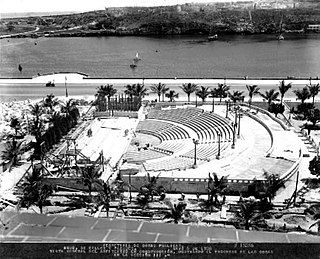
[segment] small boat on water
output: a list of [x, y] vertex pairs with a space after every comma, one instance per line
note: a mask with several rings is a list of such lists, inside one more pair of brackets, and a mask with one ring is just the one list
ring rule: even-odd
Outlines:
[[53, 80], [53, 82], [49, 81], [50, 82], [46, 83], [46, 87], [55, 87], [55, 84]]
[[209, 35], [208, 37], [208, 41], [214, 41], [218, 39], [218, 35], [216, 34], [212, 35]]
[[139, 53], [137, 52], [135, 57], [134, 60], [136, 62], [140, 61], [142, 59], [139, 57]]
[[18, 66], [19, 73], [20, 72], [22, 72], [22, 67], [20, 63]]
[[138, 66], [133, 62], [134, 63], [130, 64], [130, 68], [136, 68]]

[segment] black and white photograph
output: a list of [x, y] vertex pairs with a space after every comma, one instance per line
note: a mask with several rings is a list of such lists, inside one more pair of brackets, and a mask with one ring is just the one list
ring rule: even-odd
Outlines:
[[287, 258], [320, 258], [320, 0], [54, 0], [0, 0], [0, 258]]

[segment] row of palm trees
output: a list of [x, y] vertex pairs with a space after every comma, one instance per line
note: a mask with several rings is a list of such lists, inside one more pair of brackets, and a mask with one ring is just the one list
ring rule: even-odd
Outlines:
[[[237, 90], [230, 92], [230, 87], [225, 83], [218, 83], [216, 88], [205, 87], [192, 83], [186, 83], [179, 87], [186, 94], [189, 102], [190, 102], [190, 98], [193, 93], [204, 102], [208, 98], [219, 98], [221, 103], [223, 97], [224, 98], [229, 97], [232, 102], [243, 101], [244, 99], [244, 92]], [[279, 82], [278, 91], [275, 89], [271, 89], [264, 92], [260, 92], [260, 88], [256, 85], [246, 85], [249, 97], [248, 102], [250, 105], [254, 96], [258, 94], [268, 102], [269, 106], [280, 97], [280, 104], [282, 104], [284, 97], [288, 90], [292, 87], [291, 83], [286, 84], [284, 80]], [[158, 96], [158, 101], [162, 100], [163, 103], [166, 96], [170, 102], [172, 102], [179, 98], [179, 94], [172, 90], [163, 83], [159, 82], [160, 83], [150, 86], [150, 91]], [[319, 84], [312, 84], [310, 80], [310, 85], [306, 85], [303, 89], [293, 90], [297, 97], [302, 103], [306, 100], [312, 97], [312, 102], [314, 105], [314, 100], [318, 93], [320, 88]], [[126, 88], [124, 93], [132, 99], [134, 97], [142, 98], [148, 95], [148, 90], [144, 84], [135, 84], [131, 85], [129, 84], [124, 87]], [[107, 96], [108, 100], [118, 92], [112, 85], [109, 84], [105, 86], [101, 85], [98, 89], [96, 96], [105, 97]]]

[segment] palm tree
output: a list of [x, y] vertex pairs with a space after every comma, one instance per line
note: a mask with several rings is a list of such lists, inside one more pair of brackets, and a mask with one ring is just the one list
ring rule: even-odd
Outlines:
[[175, 98], [179, 98], [179, 93], [177, 93], [173, 90], [170, 90], [168, 94], [167, 92], [165, 95], [168, 99], [169, 97], [169, 101], [171, 102], [174, 102], [175, 100]]
[[50, 95], [46, 95], [48, 96], [44, 99], [43, 104], [44, 107], [48, 107], [49, 108], [52, 113], [53, 111], [54, 106], [55, 106], [59, 104], [59, 102], [57, 98], [54, 98], [56, 97], [52, 94], [48, 94]]
[[178, 204], [172, 204], [168, 199], [167, 201], [166, 199], [165, 204], [169, 206], [170, 210], [165, 216], [164, 219], [172, 219], [175, 224], [178, 224], [180, 220], [181, 220], [184, 213], [186, 207], [186, 203], [179, 202]]
[[258, 94], [260, 89], [257, 85], [246, 85], [246, 87], [248, 91], [249, 98], [248, 102], [250, 106], [251, 105], [253, 96], [256, 94]]
[[170, 88], [166, 88], [164, 83], [163, 85], [160, 81], [159, 83], [154, 85], [150, 86], [150, 90], [158, 95], [159, 101], [160, 103], [160, 99], [161, 95], [161, 93], [164, 99], [164, 95], [169, 89]]
[[264, 185], [265, 192], [266, 198], [267, 198], [269, 199], [269, 203], [271, 203], [273, 198], [275, 197], [276, 193], [280, 188], [285, 187], [283, 180], [282, 181], [278, 174], [269, 174], [268, 172], [264, 172], [264, 176], [266, 179]]
[[29, 130], [30, 134], [34, 136], [36, 140], [34, 151], [34, 155], [35, 155], [39, 156], [41, 152], [41, 148], [40, 145], [42, 141], [41, 137], [44, 129], [44, 125], [43, 120], [41, 117], [41, 116], [43, 113], [43, 108], [38, 104], [34, 104], [36, 105], [30, 105], [31, 110], [30, 111], [31, 113], [34, 117], [31, 121]]
[[149, 91], [145, 88], [144, 84], [139, 84], [139, 83], [135, 85], [134, 86], [133, 91], [134, 89], [133, 94], [134, 96], [140, 99], [144, 98], [147, 94], [148, 95], [147, 91]]
[[96, 184], [101, 184], [101, 179], [98, 179], [101, 177], [102, 173], [103, 172], [99, 170], [99, 168], [94, 165], [84, 167], [81, 171], [82, 175], [82, 181], [84, 185], [88, 187], [89, 196], [91, 197], [91, 194], [92, 190]]
[[197, 88], [197, 85], [192, 83], [187, 83], [189, 84], [183, 84], [180, 88], [187, 94], [188, 98], [188, 102], [190, 102], [190, 95], [197, 90], [198, 86]]
[[143, 195], [148, 201], [150, 197], [152, 202], [153, 200], [153, 196], [156, 195], [160, 195], [160, 193], [164, 192], [164, 190], [163, 186], [159, 186], [157, 185], [157, 181], [160, 175], [160, 173], [156, 176], [152, 176], [152, 178], [148, 172], [147, 174], [147, 183], [140, 188], [140, 192], [139, 194]]
[[300, 89], [294, 90], [295, 95], [296, 93], [297, 99], [301, 100], [301, 104], [303, 104], [305, 101], [306, 100], [310, 98], [311, 96], [309, 89], [306, 85], [304, 88]]
[[281, 98], [280, 100], [280, 104], [282, 104], [285, 93], [292, 87], [292, 84], [291, 83], [287, 84], [286, 85], [284, 80], [282, 80], [281, 82], [280, 80], [279, 90]]
[[27, 175], [24, 182], [22, 186], [23, 190], [22, 189], [23, 195], [19, 202], [18, 207], [19, 208], [25, 205], [28, 209], [31, 205], [35, 205], [38, 206], [41, 214], [43, 213], [43, 207], [45, 203], [45, 202], [48, 198], [53, 192], [54, 189], [53, 186], [43, 183], [43, 177], [41, 174], [41, 170], [40, 170], [34, 166], [31, 174]]
[[237, 90], [235, 91], [232, 92], [234, 93], [230, 93], [229, 91], [229, 97], [235, 104], [238, 101], [243, 101], [244, 97], [243, 95], [243, 91], [239, 91]]
[[100, 106], [103, 106], [105, 102], [105, 98], [106, 96], [108, 100], [109, 110], [110, 108], [110, 101], [111, 97], [115, 95], [117, 91], [117, 89], [115, 89], [114, 90], [113, 85], [109, 84], [105, 85], [102, 85], [98, 88], [96, 96], [97, 96], [98, 100], [98, 104], [100, 108], [102, 108], [103, 111], [105, 109]]
[[250, 226], [255, 225], [261, 217], [263, 215], [256, 210], [257, 204], [257, 203], [253, 201], [248, 201], [250, 202], [244, 202], [240, 204], [240, 210], [237, 211], [235, 216], [237, 221], [245, 226], [245, 230], [249, 230]]
[[18, 130], [21, 128], [20, 122], [18, 118], [14, 117], [12, 117], [10, 121], [10, 127], [14, 129], [15, 133], [15, 137], [17, 137]]
[[23, 155], [22, 144], [24, 142], [17, 142], [14, 138], [12, 141], [8, 142], [5, 144], [5, 148], [2, 152], [2, 153], [1, 157], [3, 161], [9, 160], [9, 171], [11, 171], [12, 167], [17, 166], [21, 163], [19, 163], [20, 159], [22, 153]]
[[309, 88], [309, 91], [312, 98], [312, 104], [314, 107], [314, 100], [316, 95], [318, 95], [320, 88], [319, 82], [318, 84], [311, 85], [313, 84], [309, 83], [311, 84], [306, 86]]
[[126, 90], [124, 91], [126, 95], [127, 95], [130, 97], [131, 101], [134, 95], [134, 90], [135, 86], [134, 84], [132, 85], [129, 84], [125, 86], [126, 88]]
[[209, 87], [200, 86], [202, 87], [196, 91], [196, 95], [200, 98], [201, 98], [204, 103], [205, 101], [205, 99], [210, 95], [209, 88]]
[[74, 99], [70, 99], [65, 102], [64, 101], [60, 101], [59, 103], [61, 106], [61, 112], [63, 113], [67, 113], [65, 114], [70, 115], [71, 111], [77, 108], [76, 105], [76, 101]]
[[163, 83], [162, 93], [161, 91], [162, 97], [162, 102], [164, 102], [164, 98], [166, 94], [169, 90], [169, 87], [166, 87]]
[[[226, 178], [228, 177], [224, 176], [223, 176], [219, 179], [216, 173], [212, 173], [213, 177], [213, 179], [210, 174], [209, 172], [208, 187], [208, 201], [209, 205], [213, 204], [218, 205], [218, 195], [223, 193], [226, 189], [227, 187]], [[214, 197], [214, 202], [213, 200]]]
[[220, 98], [220, 104], [222, 100], [222, 98], [223, 98], [227, 97], [228, 93], [228, 92], [230, 89], [230, 87], [225, 84], [222, 84], [218, 83], [218, 87], [213, 89], [212, 93], [215, 93], [215, 97], [216, 96]]
[[280, 92], [275, 92], [276, 90], [274, 89], [269, 90], [265, 91], [265, 94], [261, 93], [259, 93], [266, 101], [267, 99], [268, 105], [270, 108], [271, 103], [276, 100], [277, 100], [279, 93]]

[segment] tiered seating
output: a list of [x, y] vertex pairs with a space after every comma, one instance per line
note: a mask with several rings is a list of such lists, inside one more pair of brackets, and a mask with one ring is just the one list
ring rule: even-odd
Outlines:
[[190, 168], [193, 164], [193, 160], [188, 158], [178, 157], [172, 157], [165, 160], [156, 162], [152, 162], [144, 163], [145, 169], [148, 171], [168, 171], [181, 169], [185, 169]]
[[193, 117], [203, 112], [203, 110], [195, 108], [187, 108], [183, 109], [179, 109], [161, 110], [153, 110], [149, 112], [148, 117], [150, 119], [156, 119], [160, 120], [171, 121], [183, 124], [184, 123], [181, 122], [190, 120]]
[[136, 150], [131, 150], [126, 153], [124, 157], [129, 163], [141, 163], [147, 160], [149, 160], [159, 158], [166, 156], [168, 155], [162, 152], [159, 152], [153, 149], [146, 149], [141, 148], [140, 151]]
[[[197, 147], [197, 160], [207, 161], [213, 158], [217, 155], [218, 151], [218, 144], [216, 143], [211, 143], [207, 144], [198, 144]], [[180, 156], [180, 157], [189, 158], [194, 158], [194, 149], [193, 149]], [[230, 142], [221, 142], [220, 147], [220, 153], [222, 153], [230, 144]]]
[[189, 138], [190, 137], [187, 131], [184, 129], [176, 125], [167, 122], [154, 120], [146, 120], [139, 122], [139, 123], [136, 131], [139, 132], [153, 135], [157, 137], [161, 140], [163, 141], [168, 140], [173, 140]]
[[186, 142], [176, 141], [165, 141], [158, 145], [159, 146], [154, 147], [155, 150], [164, 151], [170, 151], [168, 152], [172, 154], [174, 153], [184, 149], [188, 144]]

